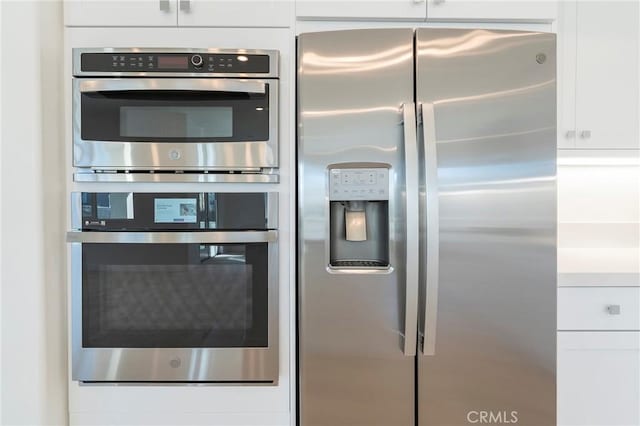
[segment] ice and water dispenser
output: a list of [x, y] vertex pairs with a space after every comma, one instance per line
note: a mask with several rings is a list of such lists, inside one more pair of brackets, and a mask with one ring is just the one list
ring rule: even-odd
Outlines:
[[379, 165], [374, 166], [349, 164], [329, 167], [330, 234], [329, 263], [332, 268], [386, 268], [389, 264], [389, 168]]

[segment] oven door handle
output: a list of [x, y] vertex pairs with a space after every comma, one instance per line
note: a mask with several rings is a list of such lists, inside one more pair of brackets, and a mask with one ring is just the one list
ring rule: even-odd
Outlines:
[[262, 94], [266, 93], [266, 82], [258, 80], [226, 79], [198, 79], [172, 78], [152, 79], [110, 78], [108, 79], [77, 79], [80, 92], [138, 91], [168, 90], [189, 91], [235, 92], [246, 93], [253, 93]]
[[249, 243], [272, 243], [277, 241], [278, 233], [274, 230], [269, 230], [265, 231], [223, 231], [179, 232], [93, 232], [71, 231], [67, 232], [67, 242], [72, 243], [114, 243], [137, 244], [202, 244]]

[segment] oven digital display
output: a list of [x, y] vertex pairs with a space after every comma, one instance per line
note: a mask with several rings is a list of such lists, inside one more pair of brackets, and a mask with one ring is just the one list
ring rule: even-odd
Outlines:
[[158, 69], [188, 69], [188, 56], [158, 56], [157, 59]]
[[154, 201], [154, 223], [197, 223], [197, 199], [193, 198], [156, 198]]

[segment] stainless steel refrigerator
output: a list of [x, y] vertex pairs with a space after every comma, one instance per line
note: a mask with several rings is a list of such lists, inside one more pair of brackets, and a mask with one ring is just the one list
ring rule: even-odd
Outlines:
[[307, 33], [298, 37], [298, 355], [298, 413], [300, 426], [406, 425], [433, 426], [481, 424], [556, 425], [556, 56], [554, 34], [498, 30], [425, 28], [359, 30]]

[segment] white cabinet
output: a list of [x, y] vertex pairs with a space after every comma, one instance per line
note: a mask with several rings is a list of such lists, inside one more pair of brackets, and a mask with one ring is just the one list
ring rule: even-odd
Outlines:
[[177, 0], [64, 0], [64, 20], [66, 26], [136, 26], [140, 27], [151, 26], [176, 26], [178, 2]]
[[551, 21], [556, 19], [558, 9], [557, 2], [553, 0], [545, 1], [519, 0], [482, 1], [474, 0], [380, 0], [369, 1], [357, 0], [344, 1], [340, 0], [296, 0], [296, 16], [300, 18], [376, 19], [398, 19], [424, 21], [431, 20], [458, 21], [462, 20], [491, 21]]
[[558, 288], [558, 330], [617, 330], [640, 331], [640, 288], [593, 287], [589, 288], [579, 287]]
[[293, 0], [125, 0], [65, 0], [65, 26], [123, 26], [146, 27], [178, 26], [197, 27], [288, 27], [293, 20]]
[[293, 0], [178, 0], [178, 26], [215, 27], [243, 26], [252, 27], [288, 27], [293, 19]]
[[389, 19], [387, 20], [400, 19], [424, 20], [426, 16], [426, 0], [376, 0], [372, 1], [352, 0], [296, 0], [296, 16], [300, 18], [327, 18], [350, 19]]
[[528, 21], [551, 21], [557, 19], [558, 6], [556, 1], [535, 1], [513, 0], [492, 1], [454, 0], [428, 0], [427, 11], [427, 20], [473, 20], [496, 21], [506, 20], [517, 21], [521, 20]]
[[640, 332], [558, 332], [558, 425], [563, 426], [575, 425], [586, 426], [640, 426]]
[[564, 62], [561, 66], [561, 122], [559, 128], [559, 148], [596, 149], [640, 149], [639, 130], [639, 57], [640, 15], [638, 2], [624, 1], [579, 1], [562, 3], [561, 17], [558, 30], [561, 38], [560, 51]]

